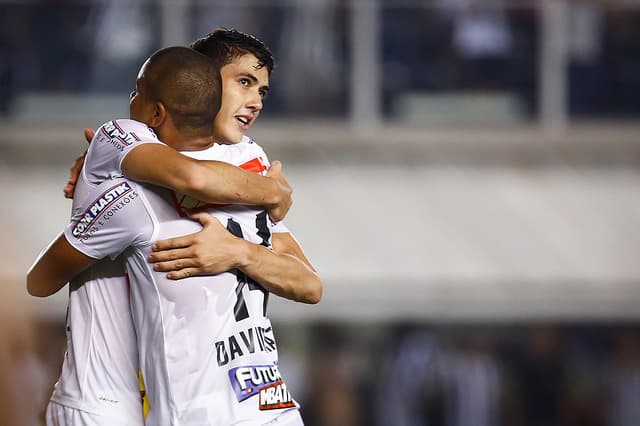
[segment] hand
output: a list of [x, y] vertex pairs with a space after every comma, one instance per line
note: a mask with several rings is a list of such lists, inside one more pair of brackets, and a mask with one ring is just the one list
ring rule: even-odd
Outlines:
[[[87, 153], [86, 150], [83, 154], [76, 158], [70, 170], [70, 177], [67, 183], [63, 189], [64, 194], [65, 198], [72, 199], [75, 191], [75, 187]], [[91, 142], [95, 134], [95, 130], [88, 128], [84, 128], [84, 134], [87, 144]]]
[[238, 260], [242, 252], [243, 245], [246, 241], [236, 237], [227, 230], [218, 220], [207, 213], [199, 213], [190, 217], [203, 225], [203, 229], [196, 233], [180, 237], [168, 239], [156, 242], [153, 246], [153, 251], [147, 259], [152, 263], [156, 271], [168, 272], [167, 278], [175, 280], [198, 275], [213, 275], [225, 272], [240, 266]]
[[273, 222], [278, 222], [284, 219], [292, 204], [292, 200], [291, 196], [293, 191], [291, 187], [282, 172], [282, 164], [278, 161], [274, 161], [267, 172], [266, 176], [275, 180], [278, 186], [279, 197], [279, 202], [273, 205], [265, 206], [270, 217]]
[[84, 162], [87, 152], [85, 151], [84, 153], [75, 159], [74, 163], [70, 169], [70, 177], [67, 183], [63, 189], [64, 195], [66, 199], [72, 199], [74, 195], [75, 189], [80, 172], [83, 166]]

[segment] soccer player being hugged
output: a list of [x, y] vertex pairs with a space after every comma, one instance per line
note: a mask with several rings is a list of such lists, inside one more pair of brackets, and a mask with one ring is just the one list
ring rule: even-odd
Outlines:
[[[296, 241], [282, 225], [274, 225], [272, 219], [288, 210], [290, 190], [278, 167], [267, 169], [269, 162], [263, 150], [240, 132], [241, 140], [230, 144], [214, 143], [213, 118], [220, 103], [220, 82], [213, 61], [187, 48], [176, 47], [159, 50], [142, 66], [131, 102], [132, 120], [112, 120], [96, 131], [75, 189], [73, 216], [63, 234], [53, 241], [29, 271], [27, 282], [30, 293], [41, 296], [52, 294], [71, 280], [68, 326], [69, 346], [61, 377], [48, 408], [48, 424], [143, 424], [135, 374], [139, 365], [143, 373], [151, 406], [147, 425], [231, 424], [242, 421], [251, 424], [302, 424], [297, 405], [286, 388], [277, 364], [277, 349], [266, 310], [269, 292], [308, 304], [319, 301], [322, 282], [295, 242], [292, 254], [272, 246], [280, 233]], [[154, 268], [148, 261], [155, 243], [166, 238], [179, 248], [159, 253], [177, 253], [178, 259], [165, 259]], [[259, 68], [236, 81], [244, 88]], [[203, 256], [194, 248], [201, 240], [210, 244]], [[178, 264], [186, 253], [194, 264], [185, 269]], [[130, 290], [120, 268], [123, 262], [130, 281]], [[242, 129], [248, 124], [245, 116], [234, 123]], [[158, 270], [176, 268], [174, 277]], [[247, 168], [247, 172], [220, 161]], [[178, 283], [169, 279], [189, 277]], [[176, 149], [201, 161], [190, 159]]]

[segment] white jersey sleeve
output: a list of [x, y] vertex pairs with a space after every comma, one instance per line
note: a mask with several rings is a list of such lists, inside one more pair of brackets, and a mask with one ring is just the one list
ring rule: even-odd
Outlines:
[[124, 179], [117, 179], [105, 181], [96, 187], [86, 198], [82, 205], [73, 216], [70, 223], [65, 229], [64, 234], [69, 243], [85, 255], [97, 259], [101, 259], [108, 256], [113, 259], [131, 245], [142, 245], [149, 242], [153, 233], [153, 223], [135, 183]]
[[128, 119], [119, 119], [104, 123], [97, 131], [88, 149], [83, 172], [87, 182], [95, 185], [106, 179], [117, 178], [123, 176], [121, 165], [126, 155], [139, 145], [147, 143], [161, 143], [153, 131], [143, 123]]

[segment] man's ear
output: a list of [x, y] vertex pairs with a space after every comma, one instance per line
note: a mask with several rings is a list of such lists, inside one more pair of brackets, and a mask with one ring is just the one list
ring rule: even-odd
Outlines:
[[168, 114], [167, 110], [163, 103], [158, 101], [153, 104], [153, 110], [150, 124], [148, 123], [150, 127], [155, 128], [159, 127], [166, 121]]

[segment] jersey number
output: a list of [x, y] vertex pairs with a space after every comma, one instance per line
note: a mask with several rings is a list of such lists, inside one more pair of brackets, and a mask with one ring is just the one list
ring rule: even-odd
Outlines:
[[[235, 290], [236, 296], [236, 301], [234, 305], [234, 312], [236, 321], [240, 321], [249, 317], [249, 315], [243, 292], [244, 287], [247, 285], [250, 291], [257, 290], [263, 292], [263, 315], [266, 316], [268, 297], [268, 292], [262, 286], [242, 272], [238, 270], [234, 271], [238, 283]], [[268, 246], [270, 232], [267, 226], [267, 212], [260, 212], [256, 218], [256, 226], [258, 230], [257, 235], [262, 238], [261, 245]], [[228, 231], [237, 237], [244, 238], [240, 224], [235, 221], [231, 218], [228, 218], [227, 227]]]

